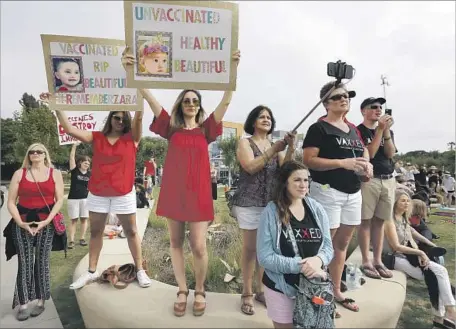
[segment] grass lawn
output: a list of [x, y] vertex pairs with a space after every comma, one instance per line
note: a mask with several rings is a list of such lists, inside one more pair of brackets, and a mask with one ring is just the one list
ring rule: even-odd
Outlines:
[[[51, 294], [62, 324], [64, 328], [78, 328], [83, 329], [85, 327], [74, 292], [68, 288], [72, 281], [74, 271], [79, 262], [88, 252], [88, 246], [83, 247], [78, 244], [77, 243], [74, 249], [68, 250], [66, 259], [64, 256], [64, 252], [52, 252], [50, 261], [51, 265]], [[62, 209], [62, 211], [65, 217], [65, 223], [68, 229], [70, 221], [67, 215], [67, 206], [66, 199]], [[80, 226], [78, 222], [75, 238], [78, 242], [80, 234], [79, 229]], [[86, 239], [88, 242], [89, 237], [89, 231], [86, 235]]]

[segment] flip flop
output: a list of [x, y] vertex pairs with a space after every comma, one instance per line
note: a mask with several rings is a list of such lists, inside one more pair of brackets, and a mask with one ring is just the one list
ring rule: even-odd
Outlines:
[[340, 301], [338, 300], [335, 300], [336, 302], [345, 308], [350, 310], [354, 312], [359, 312], [359, 307], [355, 304], [355, 300], [348, 298], [346, 298]]
[[366, 276], [373, 279], [381, 279], [381, 276], [374, 267], [361, 265], [360, 268], [361, 272]]
[[249, 315], [254, 315], [255, 313], [255, 309], [253, 303], [250, 303], [246, 302], [246, 298], [251, 297], [253, 297], [253, 294], [242, 294], [241, 297], [241, 302], [242, 300], [241, 306], [241, 310], [244, 314]]
[[381, 277], [386, 278], [391, 278], [393, 277], [393, 273], [389, 270], [383, 265], [374, 265], [374, 267], [378, 272]]

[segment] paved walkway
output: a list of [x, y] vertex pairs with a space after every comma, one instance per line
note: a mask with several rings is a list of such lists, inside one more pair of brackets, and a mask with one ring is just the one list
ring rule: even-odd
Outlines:
[[17, 272], [17, 256], [15, 256], [7, 262], [5, 254], [5, 239], [3, 236], [3, 230], [6, 226], [11, 218], [6, 206], [6, 193], [5, 195], [5, 203], [1, 210], [0, 225], [1, 230], [0, 247], [0, 268], [1, 272], [0, 277], [0, 297], [1, 301], [0, 312], [0, 328], [63, 328], [54, 304], [52, 298], [45, 303], [46, 310], [39, 316], [35, 318], [29, 318], [28, 320], [21, 322], [17, 321], [15, 317], [15, 311], [11, 309], [13, 295]]

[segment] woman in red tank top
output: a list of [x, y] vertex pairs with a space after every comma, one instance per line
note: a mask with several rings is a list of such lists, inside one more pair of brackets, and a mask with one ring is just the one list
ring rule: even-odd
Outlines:
[[[185, 234], [185, 222], [189, 222], [190, 239], [194, 261], [196, 280], [193, 313], [196, 317], [204, 314], [206, 306], [204, 285], [208, 263], [206, 244], [206, 236], [208, 225], [214, 218], [213, 200], [212, 199], [208, 144], [214, 141], [222, 132], [222, 120], [227, 110], [232, 97], [232, 91], [226, 91], [220, 104], [206, 120], [201, 95], [197, 90], [185, 90], [180, 93], [169, 115], [147, 90], [139, 90], [150, 106], [155, 117], [149, 130], [169, 140], [168, 149], [164, 165], [160, 194], [157, 206], [157, 215], [167, 218], [171, 244], [171, 258], [178, 287], [177, 300], [174, 304], [174, 315], [183, 316], [186, 310], [188, 291], [185, 275], [183, 244]], [[123, 56], [123, 65], [133, 65], [135, 58], [132, 54], [127, 54]], [[237, 65], [240, 55], [237, 51], [233, 56], [233, 65]]]
[[[39, 316], [44, 310], [44, 302], [50, 298], [50, 280], [49, 257], [53, 245], [54, 231], [53, 218], [59, 212], [63, 202], [64, 190], [61, 172], [53, 168], [49, 154], [44, 145], [37, 143], [31, 145], [28, 149], [21, 168], [14, 173], [9, 187], [8, 198], [8, 209], [14, 220], [11, 227], [11, 235], [18, 257], [18, 272], [12, 308], [20, 305], [16, 318], [20, 321], [26, 320], [30, 316]], [[36, 299], [39, 301], [29, 314], [27, 310], [29, 302]], [[36, 244], [36, 253], [33, 249]]]
[[[92, 163], [92, 173], [88, 185], [89, 193], [87, 197], [87, 206], [89, 213], [91, 235], [89, 246], [89, 267], [87, 272], [83, 274], [74, 282], [70, 285], [70, 289], [78, 289], [93, 281], [97, 280], [100, 275], [96, 268], [103, 243], [103, 234], [108, 213], [116, 214], [121, 223], [128, 242], [129, 247], [136, 266], [138, 283], [142, 287], [150, 287], [151, 281], [142, 266], [141, 241], [137, 233], [136, 222], [136, 195], [134, 187], [136, 154], [142, 133], [142, 111], [136, 111], [132, 121], [130, 112], [124, 111], [109, 112], [104, 128], [100, 131], [87, 131], [79, 129], [69, 123], [67, 115], [62, 111], [55, 111], [59, 120], [66, 133], [85, 143], [91, 143], [93, 152]], [[49, 99], [52, 95], [48, 93], [41, 93], [40, 99]]]

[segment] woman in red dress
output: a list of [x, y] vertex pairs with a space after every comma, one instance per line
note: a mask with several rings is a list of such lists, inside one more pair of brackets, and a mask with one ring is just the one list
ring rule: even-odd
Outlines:
[[[164, 165], [162, 183], [157, 208], [157, 215], [166, 217], [170, 234], [171, 256], [175, 277], [178, 284], [177, 300], [174, 304], [174, 314], [182, 317], [185, 313], [189, 291], [186, 283], [183, 244], [185, 233], [185, 222], [189, 223], [191, 249], [193, 254], [196, 280], [193, 313], [196, 317], [204, 314], [206, 306], [204, 286], [207, 271], [208, 259], [206, 244], [206, 236], [208, 225], [214, 218], [214, 213], [211, 188], [210, 166], [208, 150], [208, 144], [214, 141], [222, 132], [222, 119], [226, 112], [232, 97], [232, 91], [226, 91], [220, 103], [212, 114], [206, 119], [200, 93], [195, 90], [185, 90], [180, 93], [172, 109], [170, 114], [161, 106], [150, 92], [146, 90], [140, 90], [154, 113], [155, 117], [150, 127], [151, 131], [169, 140], [168, 150]], [[125, 54], [122, 62], [127, 65], [132, 65], [135, 59], [133, 55]], [[240, 54], [238, 50], [233, 55], [233, 61], [238, 65]]]

